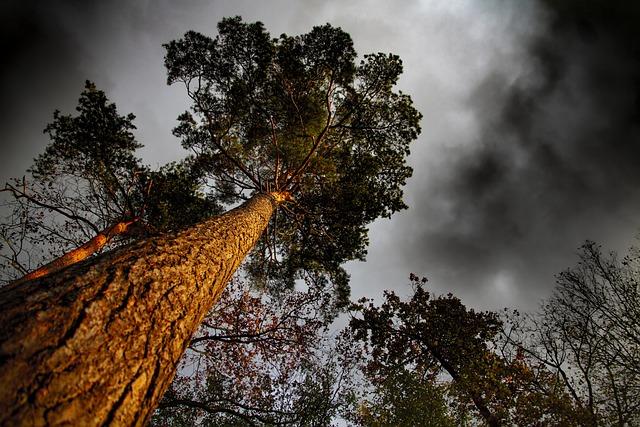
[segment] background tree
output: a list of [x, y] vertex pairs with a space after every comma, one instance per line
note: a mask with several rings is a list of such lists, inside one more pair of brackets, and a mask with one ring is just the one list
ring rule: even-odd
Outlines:
[[557, 284], [553, 296], [543, 303], [539, 312], [533, 315], [511, 316], [512, 327], [520, 333], [510, 336], [511, 340], [524, 348], [531, 357], [543, 363], [555, 373], [577, 405], [583, 408], [589, 415], [589, 424], [594, 425], [601, 423], [609, 425], [634, 425], [640, 422], [640, 315], [639, 266], [640, 254], [634, 246], [621, 261], [614, 253], [603, 254], [599, 246], [592, 242], [586, 242], [580, 249], [578, 265], [557, 275]]
[[408, 426], [412, 425], [442, 427], [459, 425], [449, 411], [448, 405], [446, 400], [444, 386], [437, 383], [430, 373], [425, 376], [418, 372], [400, 367], [371, 379], [374, 388], [371, 394], [358, 402], [354, 412], [351, 416], [356, 425], [376, 427], [387, 426]]
[[330, 322], [334, 317], [335, 303], [324, 285], [309, 277], [307, 291], [290, 291], [282, 298], [275, 298], [249, 288], [246, 283], [236, 280], [232, 282], [216, 307], [206, 318], [183, 358], [181, 368], [154, 417], [152, 425], [328, 425], [342, 407], [347, 394], [345, 385], [349, 383], [346, 366], [340, 366], [333, 351], [329, 329]]
[[[432, 298], [424, 288], [425, 280], [412, 275], [411, 280], [415, 292], [407, 303], [391, 292], [386, 293], [384, 303], [379, 308], [364, 299], [354, 307], [359, 315], [349, 323], [355, 339], [368, 345], [370, 358], [365, 369], [365, 375], [382, 393], [382, 402], [395, 390], [387, 384], [397, 378], [404, 379], [411, 388], [399, 391], [394, 401], [408, 405], [417, 387], [428, 400], [419, 405], [439, 408], [432, 413], [443, 416], [434, 423], [505, 425], [530, 425], [539, 423], [569, 425], [580, 425], [584, 414], [573, 406], [571, 400], [547, 369], [542, 366], [532, 364], [517, 347], [512, 352], [502, 346], [499, 333], [502, 329], [502, 323], [497, 314], [492, 312], [477, 312], [464, 306], [460, 300], [451, 295]], [[364, 417], [363, 425], [378, 425]], [[403, 424], [396, 419], [385, 425]], [[442, 411], [442, 402], [447, 402], [447, 412]]]
[[[405, 163], [409, 143], [417, 137], [419, 116], [408, 96], [392, 90], [402, 68], [397, 56], [378, 54], [367, 57], [357, 67], [349, 35], [328, 25], [315, 28], [307, 36], [270, 38], [260, 23], [247, 25], [237, 18], [222, 21], [216, 40], [191, 32], [182, 39], [168, 44], [166, 60], [170, 82], [183, 81], [193, 101], [195, 117], [184, 114], [176, 131], [197, 153], [195, 170], [211, 172], [212, 186], [231, 201], [250, 197], [247, 202], [221, 216], [210, 218], [184, 230], [143, 240], [37, 280], [13, 284], [0, 289], [0, 380], [16, 384], [16, 388], [0, 391], [0, 414], [7, 414], [2, 422], [19, 423], [28, 418], [46, 422], [82, 422], [144, 424], [170, 382], [179, 360], [196, 329], [248, 252], [257, 247], [250, 271], [260, 274], [267, 285], [278, 283], [290, 286], [303, 272], [326, 275], [344, 301], [348, 292], [347, 276], [339, 263], [363, 256], [368, 222], [403, 208], [401, 187], [411, 171]], [[273, 214], [279, 207], [292, 212], [285, 219]], [[270, 221], [268, 237], [257, 243]], [[292, 209], [285, 203], [293, 197]]]
[[[51, 140], [44, 153], [35, 159], [28, 178], [16, 179], [4, 187], [5, 205], [10, 213], [0, 226], [2, 267], [2, 281], [6, 283], [28, 273], [27, 279], [46, 274], [106, 249], [146, 236], [183, 228], [220, 211], [219, 205], [201, 191], [203, 179], [187, 160], [170, 164], [154, 172], [144, 165], [135, 155], [136, 150], [142, 147], [134, 138], [133, 113], [122, 117], [103, 92], [87, 81], [78, 103], [76, 116], [64, 115], [56, 111], [52, 122], [45, 129]], [[52, 259], [57, 260], [41, 269], [35, 268]]]

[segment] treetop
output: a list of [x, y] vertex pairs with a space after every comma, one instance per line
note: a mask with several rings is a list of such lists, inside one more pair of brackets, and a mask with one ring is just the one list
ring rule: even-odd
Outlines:
[[218, 25], [218, 35], [214, 38], [192, 31], [164, 45], [166, 50], [165, 62], [169, 84], [183, 84], [192, 103], [191, 109], [180, 116], [174, 134], [181, 138], [183, 146], [195, 154], [199, 166], [208, 173], [212, 190], [221, 201], [232, 204], [257, 192], [285, 191], [291, 193], [292, 201], [282, 204], [257, 251], [262, 255], [253, 258], [253, 271], [262, 271], [267, 278], [285, 277], [290, 285], [301, 270], [332, 273], [334, 280], [347, 277], [339, 265], [348, 260], [365, 258], [367, 238], [367, 225], [378, 217], [386, 217], [406, 207], [402, 200], [402, 187], [413, 171], [406, 163], [410, 144], [420, 133], [420, 115], [409, 96], [393, 89], [403, 69], [398, 55], [378, 53], [365, 55], [359, 64], [350, 34], [329, 24], [315, 27], [307, 34], [272, 38], [260, 22], [246, 23], [239, 17], [223, 19]]

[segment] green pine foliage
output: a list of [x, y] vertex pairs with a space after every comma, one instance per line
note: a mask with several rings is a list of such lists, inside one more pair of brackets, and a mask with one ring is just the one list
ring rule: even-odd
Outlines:
[[406, 207], [402, 200], [402, 187], [412, 172], [406, 161], [410, 144], [419, 134], [420, 113], [414, 108], [410, 96], [393, 90], [402, 71], [402, 63], [396, 55], [378, 53], [365, 56], [358, 64], [350, 35], [329, 24], [313, 28], [308, 34], [272, 38], [261, 23], [246, 23], [236, 16], [219, 22], [217, 37], [213, 38], [192, 31], [165, 45], [168, 84], [183, 84], [193, 103], [191, 110], [181, 115], [174, 133], [181, 138], [184, 146], [197, 154], [199, 165], [208, 172], [216, 196], [228, 203], [234, 203], [260, 191], [285, 191], [292, 194], [293, 201], [285, 204], [273, 218], [267, 233], [252, 256], [249, 269], [255, 279], [270, 287], [291, 287], [302, 271], [327, 275], [345, 303], [348, 295], [348, 276], [340, 265], [348, 260], [365, 258], [367, 239], [367, 225], [377, 218], [386, 217]]

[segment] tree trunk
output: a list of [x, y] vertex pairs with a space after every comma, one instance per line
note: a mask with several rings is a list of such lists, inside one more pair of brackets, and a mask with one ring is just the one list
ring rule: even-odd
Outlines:
[[179, 360], [200, 323], [221, 294], [232, 275], [264, 230], [279, 199], [276, 195], [259, 194], [238, 208], [179, 233], [146, 240], [112, 251], [36, 280], [8, 285], [0, 290], [0, 425], [144, 425], [172, 380]]

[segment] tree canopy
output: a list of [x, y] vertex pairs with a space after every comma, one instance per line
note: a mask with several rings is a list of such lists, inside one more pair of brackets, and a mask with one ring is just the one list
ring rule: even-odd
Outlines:
[[308, 278], [306, 291], [291, 291], [281, 298], [276, 298], [252, 288], [250, 283], [239, 279], [233, 281], [194, 337], [181, 363], [181, 368], [155, 414], [152, 425], [329, 425], [338, 412], [345, 407], [349, 394], [346, 386], [350, 381], [349, 367], [341, 364], [330, 335], [330, 324], [334, 316], [326, 309], [333, 304], [325, 286]]
[[207, 172], [215, 195], [227, 203], [234, 203], [256, 192], [275, 191], [289, 194], [293, 199], [277, 212], [251, 259], [249, 271], [266, 283], [291, 286], [302, 270], [328, 275], [344, 297], [347, 293], [347, 275], [339, 264], [352, 259], [363, 259], [366, 253], [367, 225], [376, 218], [389, 215], [406, 207], [402, 200], [402, 187], [412, 171], [406, 163], [410, 142], [418, 136], [420, 115], [413, 106], [410, 96], [393, 90], [403, 69], [399, 56], [379, 53], [366, 56], [358, 64], [351, 37], [341, 29], [327, 25], [315, 27], [305, 35], [271, 38], [261, 23], [246, 23], [236, 17], [222, 20], [218, 26], [218, 34], [214, 39], [192, 31], [165, 45], [168, 84], [182, 83], [193, 103], [190, 111], [181, 115], [174, 133], [182, 139], [183, 146], [196, 154], [198, 166]]
[[[365, 343], [369, 355], [364, 372], [374, 386], [374, 399], [364, 401], [360, 411], [364, 425], [396, 425], [411, 424], [412, 413], [402, 407], [420, 395], [424, 400], [417, 401], [418, 410], [429, 408], [433, 415], [432, 425], [479, 423], [483, 425], [534, 425], [541, 422], [553, 425], [580, 425], [589, 419], [581, 406], [576, 404], [551, 372], [534, 360], [527, 358], [521, 347], [507, 345], [502, 337], [504, 324], [496, 312], [479, 312], [468, 308], [457, 298], [452, 295], [433, 297], [424, 288], [426, 280], [410, 275], [414, 292], [409, 301], [402, 301], [394, 292], [387, 292], [383, 303], [378, 307], [365, 299], [354, 306], [357, 315], [350, 324], [355, 340]], [[371, 422], [371, 413], [379, 414], [382, 423]], [[396, 389], [396, 379], [408, 386]], [[389, 414], [389, 407], [398, 408], [395, 412]]]

